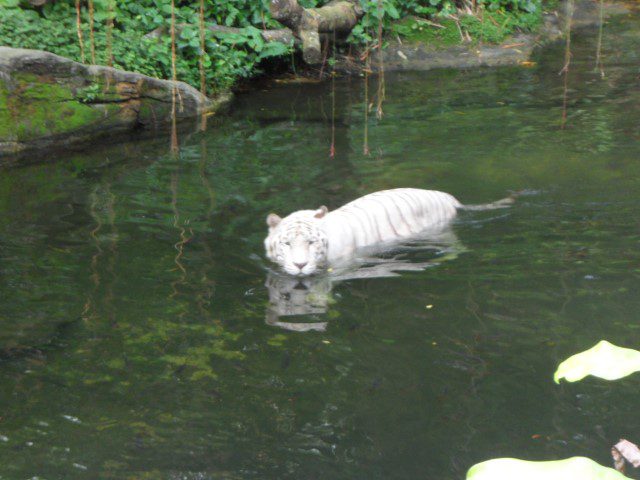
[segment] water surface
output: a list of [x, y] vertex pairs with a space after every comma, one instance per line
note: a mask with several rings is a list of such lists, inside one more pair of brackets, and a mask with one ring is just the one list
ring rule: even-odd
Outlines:
[[[559, 73], [564, 60], [563, 43], [539, 51], [533, 67], [389, 74], [383, 120], [368, 119], [369, 155], [364, 155], [364, 91], [362, 78], [335, 81], [336, 112], [332, 112], [331, 84], [283, 85], [240, 96], [230, 117], [211, 120], [207, 132], [183, 136], [180, 158], [171, 158], [165, 138], [57, 156], [34, 155], [32, 165], [0, 170], [0, 478], [130, 478], [461, 479], [473, 463], [500, 456], [550, 460], [582, 454], [609, 465], [609, 447], [622, 437], [639, 442], [637, 375], [612, 384], [590, 379], [575, 385], [553, 385], [552, 374], [560, 360], [604, 340], [639, 349], [640, 229], [640, 34], [636, 16], [621, 16], [605, 25], [603, 51], [604, 78], [595, 70], [596, 30], [574, 32], [567, 90]], [[367, 192], [392, 187], [417, 187], [448, 191], [467, 204], [492, 201], [515, 189], [528, 191], [509, 211], [464, 213], [452, 227], [460, 245], [456, 251], [414, 251], [404, 259], [413, 264], [428, 262], [433, 266], [393, 278], [368, 278], [310, 285], [314, 309], [269, 321], [268, 265], [262, 253], [266, 214], [327, 205], [332, 209]], [[277, 326], [277, 321], [322, 324], [322, 328], [297, 331]], [[283, 299], [304, 304], [306, 293], [299, 287]], [[333, 136], [336, 156], [329, 156]]]

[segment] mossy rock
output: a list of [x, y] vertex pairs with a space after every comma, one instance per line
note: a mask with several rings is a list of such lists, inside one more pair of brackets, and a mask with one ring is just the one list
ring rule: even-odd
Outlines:
[[174, 88], [176, 93], [176, 118], [180, 120], [214, 112], [229, 100], [228, 95], [214, 101], [202, 95], [194, 88], [184, 83], [161, 80], [134, 73], [101, 66], [87, 66], [44, 51], [0, 47], [0, 156], [36, 148], [66, 146], [73, 143], [89, 142], [101, 137], [147, 128], [158, 128], [171, 122]]

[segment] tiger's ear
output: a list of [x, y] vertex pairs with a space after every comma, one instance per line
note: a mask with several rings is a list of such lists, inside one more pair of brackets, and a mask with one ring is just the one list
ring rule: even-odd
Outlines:
[[314, 215], [314, 217], [319, 219], [320, 218], [324, 217], [328, 212], [329, 211], [327, 207], [323, 205], [319, 207]]
[[267, 217], [266, 221], [267, 225], [271, 228], [275, 228], [281, 221], [281, 217], [274, 213], [270, 213]]

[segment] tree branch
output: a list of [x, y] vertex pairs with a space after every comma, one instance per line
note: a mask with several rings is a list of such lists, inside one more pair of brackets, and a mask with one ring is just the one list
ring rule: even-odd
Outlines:
[[301, 40], [304, 61], [310, 64], [316, 64], [321, 62], [321, 55], [320, 34], [329, 33], [344, 37], [348, 35], [358, 22], [364, 13], [357, 0], [334, 0], [322, 7], [305, 9], [298, 4], [298, 0], [271, 0], [270, 9], [273, 18], [292, 30], [295, 36]]

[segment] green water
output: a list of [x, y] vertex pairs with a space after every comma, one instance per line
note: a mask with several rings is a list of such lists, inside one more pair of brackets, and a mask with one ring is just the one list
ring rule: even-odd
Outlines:
[[[472, 464], [501, 455], [540, 460], [584, 455], [608, 466], [610, 446], [622, 437], [639, 442], [638, 375], [613, 383], [590, 379], [577, 384], [556, 386], [551, 377], [559, 361], [602, 340], [640, 349], [640, 33], [636, 16], [619, 17], [605, 26], [603, 52], [605, 77], [594, 71], [596, 30], [574, 31], [566, 103], [566, 123], [563, 129], [563, 44], [540, 51], [534, 67], [387, 75], [383, 120], [369, 119], [369, 156], [364, 156], [364, 91], [362, 79], [338, 80], [335, 85], [335, 158], [329, 157], [332, 134], [331, 84], [280, 86], [240, 96], [229, 117], [210, 121], [207, 132], [183, 136], [180, 159], [171, 159], [166, 138], [56, 156], [34, 155], [29, 166], [0, 170], [0, 479], [231, 479], [260, 478], [323, 479], [461, 479]], [[267, 263], [262, 252], [266, 214], [327, 205], [332, 209], [369, 191], [404, 186], [445, 190], [466, 203], [490, 202], [515, 189], [527, 191], [509, 211], [464, 213], [452, 226], [459, 243], [457, 251], [414, 251], [406, 257], [410, 263], [431, 262], [432, 267], [393, 278], [367, 278], [309, 286], [317, 299], [304, 315], [274, 317], [267, 287]], [[294, 331], [273, 323], [320, 324], [325, 330]], [[281, 293], [294, 304], [303, 290]]]

